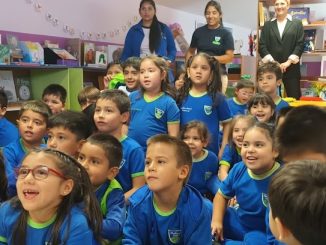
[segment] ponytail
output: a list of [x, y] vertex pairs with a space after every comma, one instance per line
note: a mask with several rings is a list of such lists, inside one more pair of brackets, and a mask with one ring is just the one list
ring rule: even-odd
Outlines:
[[156, 14], [155, 14], [153, 18], [153, 19], [152, 23], [150, 27], [149, 42], [149, 48], [151, 53], [154, 53], [156, 49], [160, 46], [161, 42], [161, 36], [162, 36], [161, 32], [162, 32], [161, 28], [161, 24], [158, 20]]

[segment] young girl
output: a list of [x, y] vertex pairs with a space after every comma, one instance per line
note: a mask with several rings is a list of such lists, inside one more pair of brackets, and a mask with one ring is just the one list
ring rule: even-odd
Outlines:
[[18, 196], [3, 204], [0, 210], [0, 241], [6, 244], [31, 244], [35, 245], [40, 244], [100, 244], [99, 236], [101, 227], [102, 219], [100, 209], [95, 198], [87, 172], [76, 160], [69, 156], [56, 150], [48, 149], [30, 151], [23, 161], [21, 166], [17, 171], [17, 190]]
[[255, 121], [253, 116], [247, 115], [249, 116], [243, 115], [238, 115], [232, 119], [230, 126], [230, 131], [228, 137], [228, 143], [225, 148], [220, 162], [219, 175], [219, 179], [222, 181], [227, 177], [228, 173], [233, 166], [238, 162], [242, 161], [241, 154], [241, 147], [243, 142], [243, 138], [245, 133], [247, 129], [253, 125]]
[[191, 151], [193, 160], [193, 164], [191, 173], [188, 182], [191, 185], [201, 192], [203, 195], [208, 193], [207, 182], [212, 176], [217, 176], [218, 168], [218, 160], [215, 154], [208, 150], [204, 149], [207, 145], [209, 141], [209, 135], [208, 130], [204, 123], [197, 121], [191, 121], [184, 126], [180, 133], [182, 139], [189, 147]]
[[0, 203], [1, 203], [7, 200], [7, 185], [8, 183], [5, 171], [4, 159], [3, 158], [2, 152], [0, 152]]
[[[221, 156], [224, 148], [227, 142], [227, 138], [229, 127], [228, 123], [231, 119], [231, 114], [225, 98], [220, 92], [221, 90], [221, 76], [218, 61], [204, 53], [199, 53], [188, 60], [187, 76], [185, 79], [185, 83], [180, 91], [179, 102], [181, 113], [180, 111], [181, 126], [192, 120], [199, 120], [204, 122], [208, 128], [212, 139], [212, 142], [208, 145], [208, 149]], [[224, 134], [221, 147], [220, 151], [218, 141], [219, 133], [219, 123], [222, 122]]]
[[249, 100], [248, 105], [248, 112], [252, 115], [256, 117], [256, 118], [259, 122], [263, 122], [271, 125], [272, 126], [274, 125], [275, 117], [275, 107], [276, 107], [274, 102], [270, 96], [264, 93], [257, 93]]
[[[116, 62], [110, 62], [107, 66], [107, 73], [105, 77], [104, 75], [104, 89], [107, 89], [118, 88], [119, 86], [119, 84], [110, 84], [110, 83], [114, 78], [118, 81], [119, 79], [123, 81], [124, 79], [123, 74], [123, 70], [121, 64]], [[121, 83], [120, 85], [122, 85], [122, 81]]]
[[[265, 223], [265, 217], [266, 209], [268, 205], [268, 201], [267, 197], [268, 187], [271, 177], [276, 173], [281, 165], [274, 160], [278, 155], [274, 145], [272, 129], [266, 123], [257, 122], [254, 126], [250, 127], [245, 133], [241, 149], [241, 156], [244, 162], [239, 162], [234, 166], [225, 180], [221, 183], [220, 188], [214, 199], [214, 205], [212, 223], [211, 222], [212, 233], [220, 240], [228, 239], [232, 240], [243, 241], [244, 235], [249, 232], [254, 231], [265, 232], [266, 228]], [[229, 199], [233, 198], [236, 195], [238, 205], [237, 209], [230, 207], [226, 208]]]
[[174, 96], [173, 89], [170, 85], [168, 79], [168, 68], [165, 60], [156, 56], [147, 56], [141, 60], [140, 69], [140, 76], [141, 90], [130, 94], [131, 108], [131, 120], [129, 125], [128, 136], [134, 139], [146, 150], [146, 142], [149, 137], [158, 134], [168, 134], [172, 136], [177, 136], [179, 131], [180, 113], [175, 101], [171, 96]]

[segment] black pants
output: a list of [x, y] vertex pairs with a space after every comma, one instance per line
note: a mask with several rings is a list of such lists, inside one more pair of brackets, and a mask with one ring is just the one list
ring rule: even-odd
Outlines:
[[283, 77], [283, 82], [285, 89], [287, 97], [293, 97], [297, 99], [299, 99], [301, 96], [300, 82], [300, 78], [295, 78]]

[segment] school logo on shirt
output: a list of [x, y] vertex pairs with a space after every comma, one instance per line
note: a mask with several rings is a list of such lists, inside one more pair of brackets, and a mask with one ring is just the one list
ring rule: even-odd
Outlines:
[[268, 196], [266, 193], [262, 193], [262, 202], [265, 207], [268, 207], [269, 203]]
[[212, 112], [212, 106], [204, 105], [204, 111], [206, 115], [210, 115]]
[[212, 176], [212, 172], [205, 172], [205, 180], [207, 180]]
[[164, 112], [164, 111], [158, 108], [155, 108], [155, 116], [158, 120], [159, 119], [163, 116]]
[[169, 240], [171, 243], [176, 244], [180, 243], [181, 239], [181, 230], [168, 230], [168, 234]]
[[127, 160], [123, 159], [122, 160], [120, 164], [119, 169], [121, 169], [124, 165], [126, 161]]
[[212, 41], [212, 44], [217, 45], [221, 45], [220, 41], [221, 39], [221, 37], [215, 36], [215, 40]]

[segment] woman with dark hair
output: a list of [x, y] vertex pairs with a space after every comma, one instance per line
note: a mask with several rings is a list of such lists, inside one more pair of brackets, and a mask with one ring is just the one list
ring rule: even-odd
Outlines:
[[201, 27], [197, 28], [193, 34], [190, 46], [186, 54], [186, 63], [188, 59], [196, 53], [203, 52], [213, 57], [221, 64], [222, 82], [222, 90], [221, 92], [225, 93], [227, 86], [228, 81], [225, 64], [232, 62], [234, 55], [234, 43], [232, 34], [228, 30], [224, 28], [222, 20], [222, 13], [221, 6], [217, 1], [211, 0], [206, 5], [204, 14], [206, 19], [207, 24]]
[[173, 35], [171, 31], [168, 26], [158, 20], [156, 16], [156, 6], [154, 0], [143, 0], [140, 2], [139, 13], [142, 18], [139, 23], [131, 27], [127, 34], [125, 41], [124, 46], [123, 52], [121, 57], [121, 61], [124, 61], [128, 58], [134, 56], [139, 57], [143, 57], [152, 54], [154, 54], [163, 58], [170, 63], [175, 60], [176, 53], [176, 49], [174, 40]]

